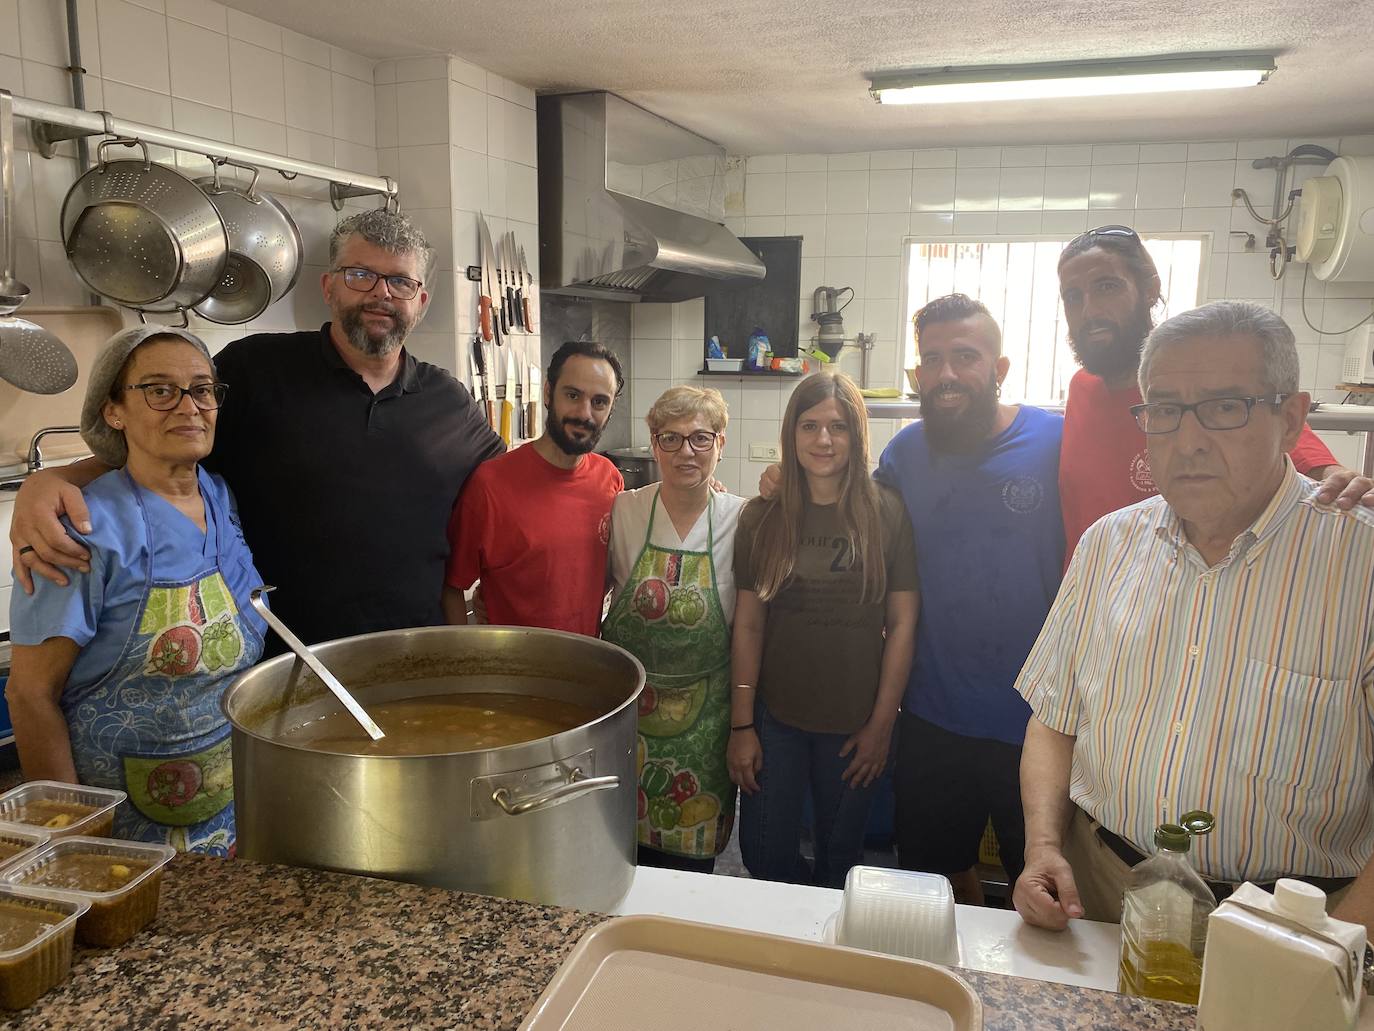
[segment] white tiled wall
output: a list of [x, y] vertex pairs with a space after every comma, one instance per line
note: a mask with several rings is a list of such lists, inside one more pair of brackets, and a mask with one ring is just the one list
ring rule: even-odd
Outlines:
[[[535, 98], [533, 91], [457, 58], [429, 56], [379, 62], [374, 69], [377, 112], [376, 125], [380, 169], [400, 179], [404, 205], [439, 249], [440, 293], [408, 347], [418, 356], [452, 370], [468, 381], [467, 345], [476, 329], [477, 285], [465, 279], [465, 267], [480, 263], [476, 214], [483, 212], [495, 240], [510, 230], [524, 247], [532, 273], [538, 274], [538, 211], [536, 165]], [[539, 362], [539, 342], [531, 337], [532, 360]]]
[[[82, 59], [87, 70], [87, 106], [158, 126], [372, 174], [378, 173], [371, 60], [206, 0], [85, 0], [80, 4]], [[47, 161], [30, 149], [21, 122], [16, 167], [17, 273], [33, 289], [32, 304], [82, 305], [89, 293], [68, 267], [61, 242], [59, 219], [62, 200], [78, 173], [74, 143], [63, 144], [57, 157]], [[260, 184], [280, 198], [300, 225], [306, 254], [296, 289], [257, 319], [241, 326], [225, 327], [193, 318], [192, 325], [214, 348], [251, 332], [317, 327], [329, 317], [320, 295], [319, 280], [327, 265], [327, 235], [339, 216], [327, 201], [327, 184], [301, 177], [291, 183], [266, 170]], [[0, 0], [0, 86], [15, 94], [70, 106], [64, 5], [48, 0]], [[194, 176], [209, 174], [209, 161], [199, 156], [153, 148], [153, 155]]]
[[[742, 211], [728, 212], [726, 224], [739, 235], [802, 235], [801, 325], [806, 332], [812, 292], [817, 285], [854, 286], [857, 295], [845, 312], [845, 329], [878, 334], [870, 368], [872, 386], [904, 386], [901, 369], [906, 331], [900, 307], [900, 252], [904, 236], [1077, 234], [1096, 224], [1123, 223], [1144, 231], [1196, 231], [1212, 233], [1206, 299], [1248, 299], [1279, 309], [1298, 337], [1303, 386], [1319, 400], [1339, 401], [1345, 394], [1334, 390], [1344, 352], [1344, 335], [1321, 335], [1306, 325], [1299, 307], [1303, 267], [1294, 263], [1281, 284], [1270, 279], [1263, 230], [1230, 195], [1233, 187], [1245, 187], [1259, 212], [1270, 212], [1275, 173], [1251, 168], [1253, 158], [1284, 154], [1299, 143], [1317, 143], [1344, 154], [1374, 154], [1374, 136], [1348, 138], [973, 148], [759, 156], [747, 159]], [[669, 382], [708, 384], [723, 389], [733, 417], [719, 479], [746, 494], [753, 493], [761, 465], [747, 460], [749, 442], [775, 442], [780, 415], [794, 382], [693, 378], [702, 357], [703, 301], [635, 306], [630, 401], [640, 443], [648, 442], [641, 415]], [[1319, 328], [1344, 328], [1369, 312], [1374, 284], [1325, 284], [1312, 277], [1307, 286], [1307, 314]], [[872, 427], [876, 453], [897, 427], [879, 422]], [[1339, 458], [1352, 462], [1355, 452], [1344, 437], [1330, 441]], [[1321, 171], [1321, 165], [1301, 165], [1293, 173], [1295, 183]], [[857, 375], [858, 353], [847, 347], [841, 366]], [[1255, 232], [1258, 246], [1251, 252], [1233, 231]]]

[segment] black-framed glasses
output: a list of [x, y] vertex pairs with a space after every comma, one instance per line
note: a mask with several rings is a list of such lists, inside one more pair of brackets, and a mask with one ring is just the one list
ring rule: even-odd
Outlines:
[[1168, 402], [1145, 403], [1132, 406], [1130, 410], [1141, 430], [1150, 435], [1173, 433], [1179, 428], [1184, 414], [1191, 411], [1204, 428], [1210, 430], [1229, 430], [1242, 428], [1248, 424], [1251, 411], [1256, 404], [1269, 404], [1277, 407], [1291, 395], [1280, 393], [1269, 396], [1243, 396], [1211, 398], [1192, 404]]
[[1082, 240], [1100, 237], [1116, 237], [1130, 239], [1140, 242], [1140, 238], [1137, 232], [1130, 227], [1122, 225], [1107, 225], [1091, 229], [1079, 235], [1070, 242], [1070, 246]]
[[717, 432], [701, 430], [685, 435], [673, 432], [662, 432], [654, 435], [654, 441], [662, 451], [669, 453], [677, 453], [685, 442], [694, 453], [699, 453], [707, 451], [714, 447], [718, 437]]
[[155, 411], [171, 411], [179, 406], [183, 397], [190, 396], [197, 408], [203, 411], [215, 410], [221, 406], [228, 391], [227, 384], [216, 382], [197, 383], [186, 389], [171, 383], [145, 383], [126, 386], [125, 390], [137, 390], [141, 391], [148, 406]]
[[362, 267], [350, 267], [339, 267], [333, 271], [342, 274], [345, 285], [358, 292], [366, 293], [372, 291], [379, 280], [385, 280], [388, 292], [394, 297], [404, 300], [412, 299], [417, 295], [423, 284], [419, 281], [400, 275], [384, 275], [373, 270]]

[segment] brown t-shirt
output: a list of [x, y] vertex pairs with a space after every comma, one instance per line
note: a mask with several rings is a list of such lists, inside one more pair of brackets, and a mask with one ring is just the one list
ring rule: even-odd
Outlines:
[[[783, 723], [806, 731], [849, 734], [859, 730], [871, 715], [878, 687], [884, 643], [885, 601], [861, 603], [862, 566], [853, 562], [841, 515], [835, 505], [817, 505], [806, 502], [799, 550], [792, 577], [768, 605], [758, 692], [771, 714]], [[916, 591], [917, 575], [913, 536], [906, 508], [897, 492], [878, 484], [887, 591]], [[738, 589], [757, 590], [753, 559], [755, 534], [767, 507], [762, 498], [754, 498], [742, 509], [735, 544], [734, 569]]]

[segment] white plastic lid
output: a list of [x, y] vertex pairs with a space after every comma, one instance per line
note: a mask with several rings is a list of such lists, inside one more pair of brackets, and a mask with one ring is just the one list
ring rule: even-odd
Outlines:
[[1284, 878], [1276, 882], [1274, 896], [1276, 908], [1283, 914], [1308, 926], [1321, 926], [1326, 920], [1326, 894], [1314, 885], [1294, 879]]

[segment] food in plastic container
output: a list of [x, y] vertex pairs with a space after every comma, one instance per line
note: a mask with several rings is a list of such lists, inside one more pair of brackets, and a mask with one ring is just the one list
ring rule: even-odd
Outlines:
[[99, 836], [109, 834], [113, 827], [114, 809], [128, 797], [124, 791], [39, 780], [25, 783], [0, 796], [0, 821], [23, 824], [45, 830], [53, 837], [80, 834]]
[[73, 932], [78, 919], [88, 910], [90, 903], [83, 899], [44, 894], [0, 885], [0, 1008], [20, 1009], [28, 1006], [69, 975], [72, 958]]
[[85, 944], [114, 947], [128, 940], [155, 918], [159, 901], [162, 869], [175, 854], [175, 849], [165, 845], [76, 836], [54, 840], [27, 859], [0, 872], [0, 881], [14, 885], [49, 890], [90, 901], [90, 909], [77, 924], [77, 938]]
[[0, 824], [0, 869], [36, 848], [44, 844], [50, 839], [50, 835], [45, 831], [26, 826]]

